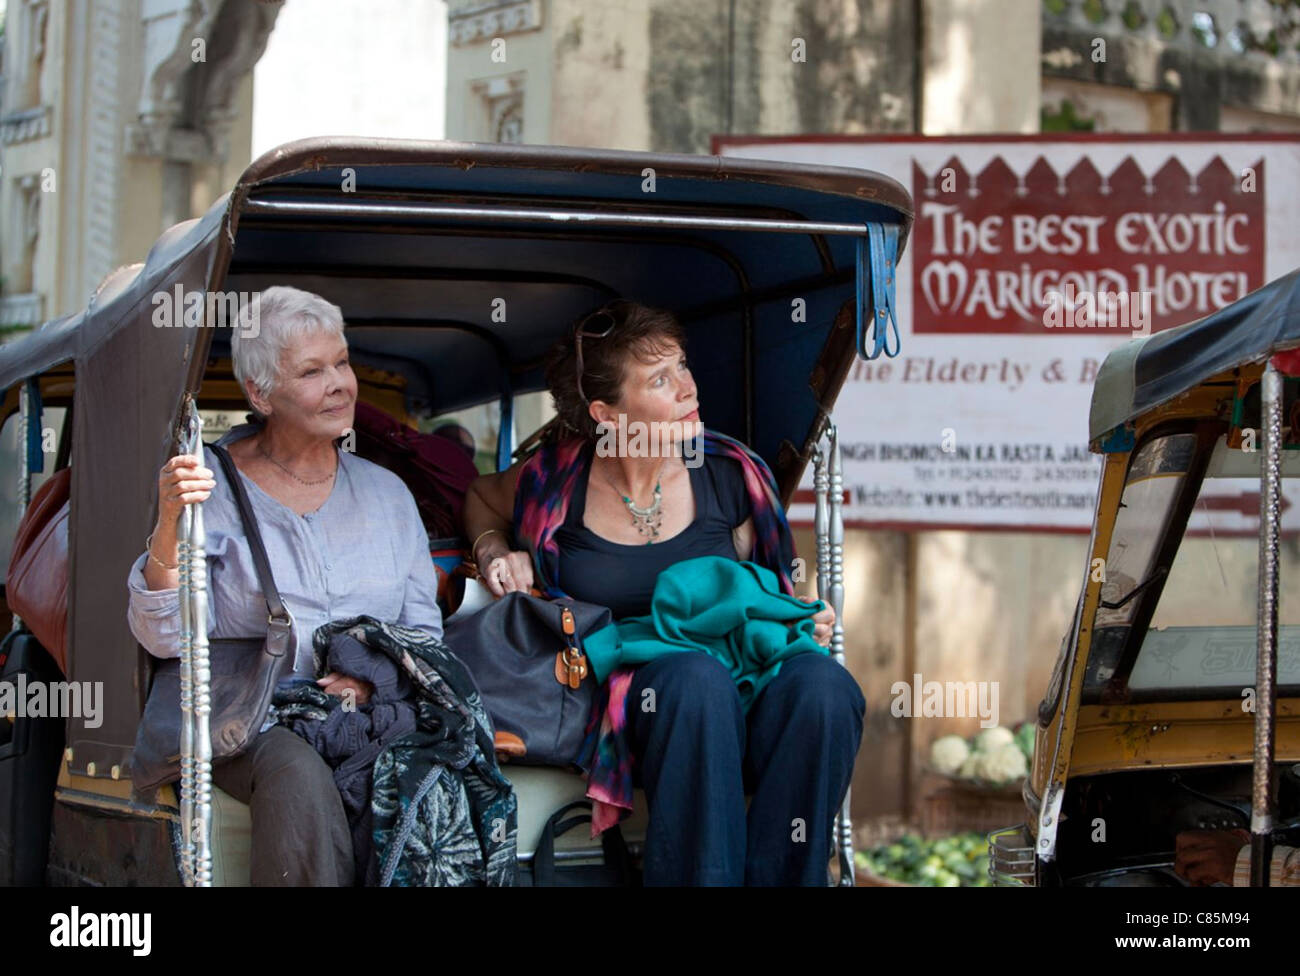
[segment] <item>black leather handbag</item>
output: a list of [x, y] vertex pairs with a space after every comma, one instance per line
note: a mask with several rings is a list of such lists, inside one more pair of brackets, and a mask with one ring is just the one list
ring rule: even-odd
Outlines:
[[[576, 763], [595, 695], [595, 679], [588, 669], [581, 639], [613, 622], [609, 608], [570, 600], [549, 600], [513, 591], [471, 615], [453, 617], [444, 627], [444, 640], [470, 670], [497, 733], [498, 749], [517, 763], [568, 767]], [[500, 749], [501, 732], [522, 739], [522, 754]]]
[[[273, 579], [256, 518], [235, 465], [224, 448], [210, 445], [234, 494], [268, 610], [268, 630], [264, 636], [209, 640], [211, 710], [209, 719], [213, 762], [235, 758], [247, 749], [265, 721], [277, 683], [292, 667], [291, 646], [293, 619], [283, 602]], [[131, 772], [134, 789], [143, 792], [180, 779], [180, 659], [169, 659], [157, 663], [133, 751]]]

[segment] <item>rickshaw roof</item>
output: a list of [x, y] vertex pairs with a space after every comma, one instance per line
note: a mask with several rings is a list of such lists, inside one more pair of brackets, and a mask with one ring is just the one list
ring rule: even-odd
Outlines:
[[[763, 289], [838, 273], [851, 290], [852, 238], [795, 233], [736, 234], [726, 229], [659, 230], [647, 225], [623, 232], [626, 241], [644, 249], [636, 260], [610, 243], [618, 229], [582, 231], [569, 221], [550, 245], [549, 265], [534, 258], [539, 251], [525, 224], [497, 221], [488, 235], [476, 237], [463, 228], [449, 244], [447, 224], [437, 234], [395, 215], [277, 213], [276, 208], [311, 207], [352, 200], [408, 206], [474, 201], [495, 207], [540, 205], [627, 214], [786, 219], [803, 223], [885, 222], [901, 227], [900, 254], [912, 219], [912, 201], [901, 183], [867, 170], [740, 158], [563, 147], [324, 137], [291, 142], [260, 157], [204, 216], [175, 225], [159, 238], [144, 263], [120, 268], [107, 277], [85, 310], [47, 324], [29, 336], [0, 347], [0, 386], [93, 352], [113, 333], [151, 317], [151, 299], [172, 285], [178, 263], [207, 251], [211, 286], [250, 292], [274, 284], [292, 284], [322, 293], [342, 307], [358, 361], [404, 374], [410, 411], [428, 416], [492, 399], [506, 372], [513, 393], [540, 389], [543, 350], [582, 312], [616, 295], [667, 306], [704, 320], [737, 291], [757, 302]], [[431, 331], [414, 358], [401, 349], [400, 330], [417, 322]], [[489, 295], [527, 313], [499, 326], [491, 321]], [[212, 356], [228, 355], [228, 332], [218, 329], [211, 345], [199, 344]], [[813, 365], [806, 355], [792, 363], [777, 355], [775, 372], [788, 373]], [[513, 278], [501, 260], [531, 263], [530, 274]], [[432, 379], [449, 356], [460, 364], [455, 373]], [[479, 276], [472, 286], [445, 272], [449, 263], [461, 274]], [[711, 417], [736, 433], [736, 418], [721, 418], [715, 405]]]
[[1300, 271], [1292, 271], [1204, 318], [1132, 341], [1111, 352], [1103, 362], [1095, 382], [1090, 413], [1090, 440], [1096, 440], [1119, 426], [1229, 370], [1263, 360], [1277, 352], [1300, 345]]

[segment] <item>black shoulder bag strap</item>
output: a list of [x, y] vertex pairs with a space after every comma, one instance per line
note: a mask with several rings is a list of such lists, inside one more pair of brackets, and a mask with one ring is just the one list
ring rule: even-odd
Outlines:
[[240, 476], [226, 449], [215, 444], [209, 444], [221, 465], [237, 504], [250, 548], [250, 552], [268, 609], [268, 651], [278, 658], [287, 649], [289, 632], [294, 620], [284, 604], [274, 581], [256, 518]]
[[[592, 803], [587, 800], [578, 800], [563, 806], [550, 817], [544, 826], [533, 860], [533, 885], [539, 887], [563, 886], [556, 871], [555, 840], [579, 824], [592, 822]], [[638, 887], [640, 882], [620, 827], [616, 824], [606, 829], [601, 835], [605, 865], [593, 872], [577, 869], [568, 885], [579, 886], [609, 884], [613, 886]], [[583, 808], [587, 813], [564, 819], [568, 811]], [[593, 875], [601, 875], [597, 881]]]

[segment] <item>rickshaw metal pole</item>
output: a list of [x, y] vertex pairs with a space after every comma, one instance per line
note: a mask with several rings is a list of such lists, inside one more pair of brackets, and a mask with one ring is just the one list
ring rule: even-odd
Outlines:
[[[23, 382], [19, 387], [19, 391], [18, 472], [17, 501], [20, 520], [30, 502], [30, 460], [28, 452], [28, 439], [31, 407], [27, 383]], [[23, 625], [18, 613], [12, 613], [12, 628], [17, 629]]]
[[1279, 549], [1281, 480], [1283, 381], [1271, 361], [1266, 365], [1261, 381], [1261, 420], [1263, 447], [1261, 462], [1261, 500], [1259, 538], [1257, 648], [1251, 832], [1251, 887], [1268, 887], [1273, 825], [1272, 772], [1274, 760], [1274, 733], [1276, 702], [1276, 656], [1278, 629]]
[[342, 203], [326, 202], [247, 200], [241, 206], [243, 213], [294, 216], [398, 217], [423, 217], [439, 220], [461, 220], [488, 223], [534, 222], [688, 229], [755, 231], [763, 232], [862, 236], [868, 233], [867, 224], [823, 221], [808, 221], [755, 218], [635, 214], [593, 211], [532, 208], [503, 208], [417, 204]]
[[[191, 613], [189, 576], [191, 564], [189, 556], [189, 542], [192, 520], [191, 509], [187, 506], [181, 510], [177, 531], [179, 613], [180, 617], [180, 652], [179, 675], [181, 723], [180, 730], [180, 775], [179, 794], [181, 841], [181, 868], [182, 882], [187, 888], [195, 885], [195, 845], [193, 836], [194, 786], [193, 696], [192, 692], [193, 636], [194, 629]], [[182, 441], [181, 452], [188, 450]]]
[[[813, 450], [815, 511], [814, 516], [814, 531], [816, 547], [816, 586], [818, 597], [829, 602], [830, 572], [829, 510], [828, 505], [829, 480], [827, 466], [827, 456], [821, 446], [819, 437], [818, 445]], [[838, 818], [833, 829], [831, 850], [827, 852], [828, 858], [836, 858], [838, 850]]]
[[20, 414], [18, 435], [19, 441], [19, 463], [18, 504], [20, 513], [24, 512], [30, 502], [30, 459], [28, 453], [28, 443], [30, 424], [31, 404], [27, 383], [23, 382], [19, 387], [19, 398]]
[[[201, 503], [193, 503], [183, 508], [178, 533], [179, 538], [181, 637], [181, 763], [182, 875], [187, 886], [210, 887], [212, 877], [211, 816], [210, 664], [207, 625], [206, 540]], [[183, 423], [182, 452], [202, 458], [202, 418], [192, 397], [187, 400]]]
[[[829, 475], [829, 496], [830, 603], [835, 612], [831, 643], [831, 655], [840, 666], [845, 666], [843, 613], [844, 595], [843, 553], [844, 547], [844, 526], [842, 509], [843, 489], [842, 455], [836, 426], [832, 423], [828, 427], [830, 442]], [[837, 820], [841, 886], [854, 886], [855, 873], [851, 812], [851, 784], [846, 788]]]
[[[844, 667], [844, 644], [842, 619], [843, 591], [842, 555], [843, 551], [842, 474], [837, 434], [833, 425], [828, 423], [827, 428], [830, 437], [829, 454], [820, 445], [813, 450], [815, 507], [814, 520], [816, 547], [818, 597], [834, 608], [837, 617], [832, 631], [831, 656]], [[840, 870], [840, 886], [854, 885], [854, 871], [850, 809], [851, 790], [847, 790], [834, 824], [831, 855], [837, 857]]]

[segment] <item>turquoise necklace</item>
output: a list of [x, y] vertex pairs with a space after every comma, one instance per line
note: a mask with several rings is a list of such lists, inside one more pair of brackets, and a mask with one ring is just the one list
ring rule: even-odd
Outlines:
[[645, 507], [637, 506], [632, 498], [622, 492], [607, 475], [606, 479], [619, 495], [631, 517], [633, 525], [643, 537], [647, 537], [646, 544], [651, 544], [658, 539], [663, 522], [661, 481], [657, 478], [651, 504]]

